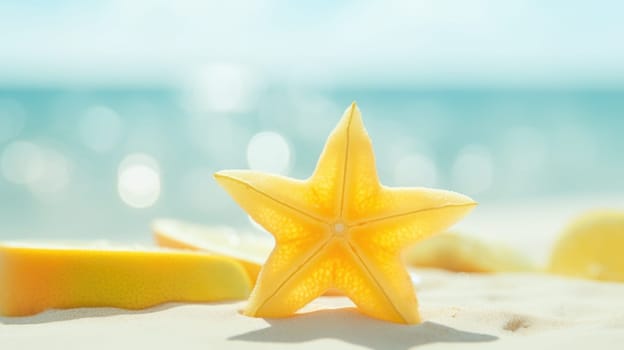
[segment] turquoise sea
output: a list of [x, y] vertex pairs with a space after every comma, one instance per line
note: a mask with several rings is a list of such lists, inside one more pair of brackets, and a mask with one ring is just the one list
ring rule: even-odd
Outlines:
[[219, 169], [252, 167], [305, 179], [311, 173], [326, 137], [351, 101], [357, 101], [375, 148], [380, 178], [387, 185], [431, 186], [466, 192], [481, 202], [514, 202], [533, 198], [583, 195], [624, 194], [624, 90], [491, 89], [363, 88], [323, 88], [264, 87], [230, 105], [224, 100], [205, 105], [177, 87], [149, 88], [0, 88], [0, 223], [0, 238], [113, 239], [125, 241], [148, 241], [150, 220], [159, 217], [176, 217], [200, 222], [251, 226], [246, 217], [215, 184], [210, 174]]

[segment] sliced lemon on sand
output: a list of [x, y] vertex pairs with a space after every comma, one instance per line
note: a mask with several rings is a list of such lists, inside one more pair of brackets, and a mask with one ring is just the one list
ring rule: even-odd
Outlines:
[[586, 213], [575, 220], [566, 228], [554, 246], [550, 260], [549, 269], [552, 273], [599, 280], [624, 282], [624, 212], [604, 210]]
[[405, 254], [406, 261], [413, 266], [444, 269], [459, 272], [476, 272], [485, 273], [530, 271], [535, 270], [529, 260], [512, 249], [503, 245], [487, 243], [475, 238], [453, 233], [444, 233], [432, 237], [407, 250]]
[[211, 227], [193, 224], [171, 219], [161, 219], [155, 221], [152, 226], [155, 241], [159, 246], [182, 249], [198, 250], [235, 259], [244, 267], [253, 283], [255, 283], [260, 270], [270, 253], [274, 244], [271, 236], [263, 237], [257, 234], [248, 232], [243, 233], [226, 226], [215, 226]]
[[247, 298], [252, 286], [250, 280], [244, 269], [235, 260], [200, 253], [159, 249], [112, 248], [101, 244], [79, 246], [20, 243], [0, 243], [0, 315], [19, 316], [31, 315], [52, 308], [63, 309], [67, 308], [108, 306], [129, 309], [140, 309], [171, 301], [204, 302], [240, 299]]

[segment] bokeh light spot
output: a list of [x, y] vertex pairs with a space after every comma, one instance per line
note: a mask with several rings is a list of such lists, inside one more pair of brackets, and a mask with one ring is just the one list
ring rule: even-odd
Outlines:
[[248, 164], [251, 169], [273, 173], [284, 174], [289, 170], [291, 158], [291, 152], [289, 144], [281, 134], [270, 131], [264, 131], [254, 135], [249, 142], [247, 148], [247, 158]]
[[123, 202], [132, 207], [139, 208], [146, 208], [152, 206], [159, 198], [161, 191], [161, 184], [159, 168], [157, 162], [150, 156], [143, 154], [132, 154], [123, 159], [119, 167], [118, 176], [118, 192]]

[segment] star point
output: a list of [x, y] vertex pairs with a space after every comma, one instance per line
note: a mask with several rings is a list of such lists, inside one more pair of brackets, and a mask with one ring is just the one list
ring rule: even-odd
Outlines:
[[418, 188], [391, 188], [381, 185], [378, 178], [372, 144], [364, 126], [359, 109], [354, 101], [346, 110], [338, 124], [329, 136], [312, 176], [306, 180], [296, 180], [281, 176], [242, 170], [221, 171], [215, 174], [215, 179], [249, 215], [275, 237], [276, 246], [263, 267], [244, 314], [260, 317], [284, 317], [292, 314], [330, 288], [338, 288], [354, 302], [360, 311], [372, 317], [399, 323], [411, 324], [420, 322], [416, 297], [411, 280], [400, 258], [401, 251], [408, 246], [448, 227], [468, 213], [477, 204], [471, 199], [455, 192]]

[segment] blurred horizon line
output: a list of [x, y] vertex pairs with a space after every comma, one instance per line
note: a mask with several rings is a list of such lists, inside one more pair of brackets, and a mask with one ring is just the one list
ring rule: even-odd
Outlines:
[[[395, 91], [403, 93], [408, 92], [501, 92], [618, 92], [624, 90], [624, 80], [564, 81], [546, 81], [538, 82], [503, 80], [496, 81], [487, 79], [467, 81], [423, 80], [399, 81], [371, 81], [327, 82], [292, 80], [261, 79], [255, 82], [264, 87], [291, 87], [297, 89], [318, 89], [330, 91], [339, 90], [384, 91], [388, 92]], [[8, 79], [0, 74], [0, 91], [39, 90], [93, 90], [97, 91], [114, 90], [121, 90], [166, 91], [183, 89], [188, 86], [189, 76], [167, 79], [159, 78], [155, 75], [149, 78], [134, 79], [118, 76], [110, 76], [105, 79], [94, 79], [88, 76], [45, 79]]]

